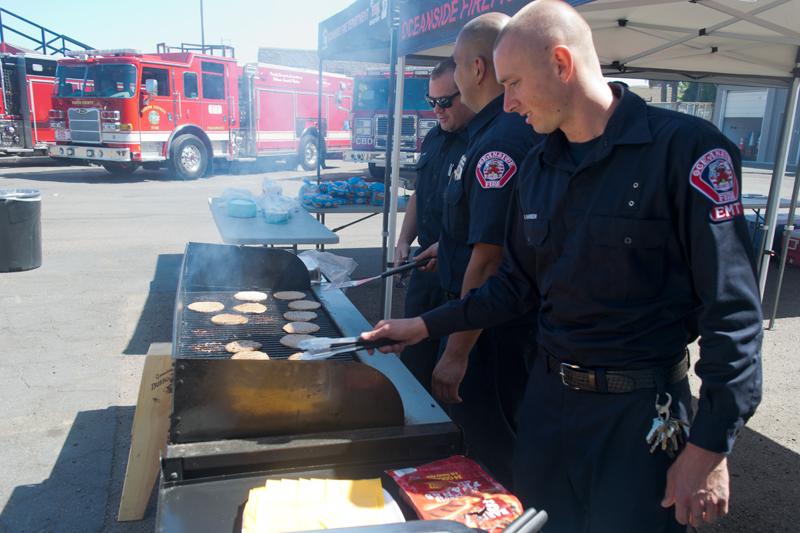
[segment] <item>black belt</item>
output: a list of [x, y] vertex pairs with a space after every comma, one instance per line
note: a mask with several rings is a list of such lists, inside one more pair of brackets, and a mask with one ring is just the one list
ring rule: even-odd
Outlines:
[[689, 357], [687, 352], [675, 363], [669, 366], [635, 370], [608, 370], [600, 368], [587, 368], [577, 365], [563, 362], [548, 353], [547, 364], [549, 371], [558, 371], [564, 386], [576, 390], [605, 393], [626, 393], [641, 389], [656, 389], [660, 379], [666, 384], [672, 384], [682, 380], [686, 376], [689, 366]]

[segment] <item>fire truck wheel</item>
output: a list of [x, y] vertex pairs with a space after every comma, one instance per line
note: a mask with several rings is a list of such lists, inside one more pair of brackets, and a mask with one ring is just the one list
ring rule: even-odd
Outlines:
[[[314, 135], [305, 135], [301, 141], [299, 155], [299, 162], [305, 171], [315, 170], [317, 166], [318, 151], [317, 142], [317, 137]], [[323, 145], [323, 160], [322, 165], [324, 168], [324, 157], [325, 149]]]
[[103, 168], [112, 175], [117, 176], [124, 177], [132, 175], [139, 167], [138, 163], [126, 162], [108, 162], [102, 164]]
[[172, 144], [170, 152], [169, 167], [170, 173], [177, 178], [185, 180], [191, 180], [200, 178], [206, 173], [209, 163], [207, 150], [202, 141], [195, 136], [190, 134], [185, 134], [176, 138]]

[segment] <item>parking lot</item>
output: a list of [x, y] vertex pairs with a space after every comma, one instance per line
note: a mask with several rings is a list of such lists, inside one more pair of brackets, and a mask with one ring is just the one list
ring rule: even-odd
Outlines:
[[[142, 522], [117, 524], [116, 515], [127, 460], [131, 425], [143, 358], [151, 343], [171, 341], [174, 296], [182, 253], [187, 242], [222, 242], [208, 210], [208, 199], [231, 187], [260, 191], [265, 177], [282, 185], [285, 194], [294, 196], [309, 172], [276, 169], [264, 173], [253, 167], [235, 166], [222, 173], [196, 181], [172, 181], [159, 172], [140, 171], [126, 179], [113, 178], [100, 167], [0, 166], [0, 188], [36, 188], [42, 192], [43, 266], [36, 270], [0, 275], [0, 406], [4, 415], [0, 422], [0, 531], [154, 531], [154, 500]], [[788, 266], [775, 330], [764, 332], [764, 402], [741, 436], [732, 457], [732, 515], [709, 531], [796, 531], [800, 518], [800, 415], [796, 406], [800, 368], [800, 267]], [[327, 250], [354, 258], [360, 263], [355, 278], [380, 272], [381, 216], [339, 231], [341, 241]], [[378, 283], [351, 289], [348, 295], [371, 323], [380, 318]], [[749, 169], [744, 176], [744, 192], [767, 194], [770, 175], [768, 171]], [[365, 167], [334, 161], [324, 174], [346, 177], [365, 174]], [[357, 216], [340, 214], [327, 216], [328, 227], [343, 225]], [[777, 265], [773, 266], [764, 309], [771, 311]], [[400, 316], [403, 290], [395, 291], [395, 316]], [[783, 198], [791, 196], [791, 179], [785, 180]]]

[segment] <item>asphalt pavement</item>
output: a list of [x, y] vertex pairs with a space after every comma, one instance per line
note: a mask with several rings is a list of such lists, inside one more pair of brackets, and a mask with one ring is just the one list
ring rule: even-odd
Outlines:
[[[231, 187], [260, 192], [264, 178], [280, 184], [288, 195], [296, 194], [307, 172], [234, 165], [223, 173], [195, 181], [171, 181], [161, 173], [140, 171], [125, 179], [114, 178], [97, 167], [50, 167], [22, 165], [0, 167], [0, 188], [38, 188], [42, 194], [43, 265], [29, 272], [0, 273], [0, 407], [5, 414], [0, 419], [0, 532], [154, 531], [154, 498], [143, 521], [119, 524], [116, 517], [130, 441], [130, 432], [143, 358], [151, 343], [171, 341], [173, 303], [181, 255], [188, 241], [221, 243], [206, 202]], [[742, 434], [732, 457], [732, 515], [709, 531], [797, 531], [800, 518], [800, 415], [796, 406], [800, 373], [800, 267], [788, 266], [775, 330], [764, 332], [765, 398], [758, 412]], [[355, 258], [359, 264], [354, 278], [380, 272], [381, 216], [377, 216], [340, 231], [341, 242], [326, 249]], [[378, 283], [349, 290], [348, 295], [371, 323], [380, 318]], [[769, 171], [748, 170], [743, 181], [745, 193], [767, 193]], [[324, 174], [345, 177], [365, 174], [364, 167], [333, 161]], [[328, 227], [344, 225], [358, 216], [339, 214], [327, 216]], [[771, 310], [776, 268], [771, 271], [766, 310]], [[403, 288], [395, 290], [394, 315], [401, 313]], [[790, 197], [790, 178], [784, 186], [784, 197]]]

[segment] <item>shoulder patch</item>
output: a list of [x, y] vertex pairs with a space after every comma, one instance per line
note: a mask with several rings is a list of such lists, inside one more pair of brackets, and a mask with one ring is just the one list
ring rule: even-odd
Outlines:
[[517, 171], [517, 166], [513, 158], [501, 151], [491, 151], [484, 154], [478, 161], [476, 167], [476, 176], [481, 186], [486, 189], [498, 189], [504, 187], [510, 180]]
[[744, 212], [740, 200], [740, 188], [731, 157], [725, 149], [715, 148], [702, 155], [693, 165], [689, 176], [690, 184], [699, 192], [714, 204], [710, 212], [710, 218], [716, 222], [728, 220]]

